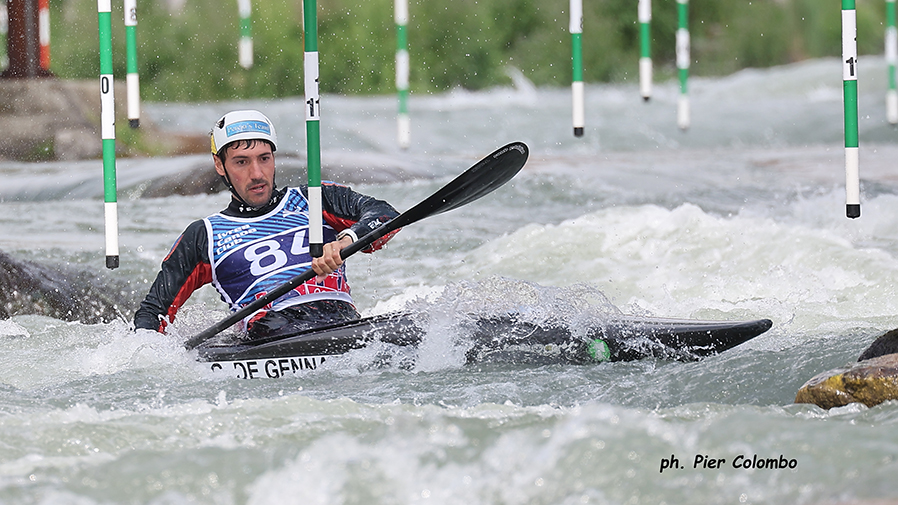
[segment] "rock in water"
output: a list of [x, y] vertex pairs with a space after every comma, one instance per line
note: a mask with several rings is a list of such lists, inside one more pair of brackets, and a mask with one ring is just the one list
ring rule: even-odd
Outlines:
[[810, 403], [828, 409], [858, 402], [871, 407], [888, 400], [898, 399], [898, 354], [892, 353], [865, 360], [819, 374], [811, 379], [800, 388], [794, 403]]
[[69, 272], [62, 269], [43, 266], [32, 262], [16, 260], [0, 251], [0, 318], [6, 319], [12, 316], [30, 314], [43, 315], [66, 321], [78, 321], [88, 324], [108, 322], [121, 317], [121, 312], [130, 308], [121, 306], [130, 302], [133, 296], [125, 286], [113, 287], [86, 272]]
[[876, 339], [861, 355], [857, 361], [862, 361], [889, 354], [898, 353], [898, 329], [890, 331]]

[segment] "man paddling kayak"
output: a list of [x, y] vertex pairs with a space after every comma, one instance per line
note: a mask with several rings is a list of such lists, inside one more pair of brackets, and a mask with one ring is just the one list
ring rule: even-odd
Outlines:
[[[277, 189], [275, 183], [275, 156], [277, 141], [274, 125], [260, 111], [231, 111], [216, 122], [211, 132], [212, 157], [216, 170], [230, 190], [232, 198], [227, 209], [190, 224], [176, 241], [134, 318], [135, 328], [163, 332], [192, 293], [205, 284], [212, 283], [233, 312], [310, 267], [318, 276], [286, 293], [262, 310], [242, 320], [250, 338], [259, 338], [342, 321], [358, 319], [359, 315], [353, 304], [340, 251], [362, 236], [398, 215], [395, 209], [386, 202], [352, 191], [348, 186], [324, 182], [321, 187], [325, 241], [322, 257], [312, 258], [309, 249], [309, 204], [307, 187]], [[380, 248], [395, 234], [397, 229], [374, 242], [363, 252], [372, 252]]]

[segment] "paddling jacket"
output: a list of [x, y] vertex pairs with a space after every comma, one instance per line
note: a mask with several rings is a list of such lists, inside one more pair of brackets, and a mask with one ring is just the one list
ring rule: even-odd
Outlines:
[[[177, 240], [162, 263], [161, 269], [135, 316], [135, 328], [151, 329], [162, 332], [194, 291], [206, 284], [212, 283], [231, 310], [235, 311], [309, 268], [312, 260], [309, 252], [307, 187], [280, 189], [269, 204], [258, 210], [246, 211], [235, 200], [223, 211], [190, 224]], [[388, 203], [354, 192], [347, 186], [324, 182], [321, 187], [325, 243], [335, 240], [338, 233], [345, 230], [359, 238], [399, 214]], [[250, 324], [269, 310], [281, 310], [287, 307], [318, 300], [338, 300], [352, 302], [344, 264], [320, 283], [314, 278], [286, 294], [245, 320], [243, 324]], [[392, 231], [362, 251], [369, 253], [381, 248], [397, 231]]]

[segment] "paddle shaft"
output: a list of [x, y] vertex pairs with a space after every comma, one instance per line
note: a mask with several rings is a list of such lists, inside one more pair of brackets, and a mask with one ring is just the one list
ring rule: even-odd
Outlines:
[[[529, 151], [526, 145], [518, 141], [507, 145], [486, 157], [432, 195], [412, 208], [361, 237], [357, 241], [341, 250], [341, 256], [344, 260], [353, 254], [368, 247], [377, 240], [390, 233], [427, 217], [448, 211], [476, 200], [498, 188], [520, 171], [529, 156]], [[188, 349], [192, 349], [234, 324], [276, 300], [293, 289], [315, 277], [314, 271], [310, 268], [238, 310], [226, 318], [186, 341], [184, 345]]]
[[[254, 312], [263, 308], [268, 304], [316, 276], [315, 272], [310, 267], [309, 269], [273, 289], [261, 297], [246, 305], [226, 318], [185, 342], [185, 347], [192, 349], [227, 328], [238, 322]], [[363, 249], [381, 237], [398, 228], [392, 225], [396, 219], [386, 223], [379, 228], [364, 236], [352, 244], [341, 250], [340, 255], [344, 260], [353, 254]]]

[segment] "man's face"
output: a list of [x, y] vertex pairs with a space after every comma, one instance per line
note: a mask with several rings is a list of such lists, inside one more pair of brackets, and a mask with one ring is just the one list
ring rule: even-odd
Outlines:
[[236, 142], [227, 148], [227, 153], [224, 165], [218, 156], [213, 156], [217, 173], [224, 176], [226, 168], [230, 180], [238, 195], [248, 204], [253, 207], [261, 207], [269, 202], [274, 188], [275, 158], [270, 146], [266, 141], [254, 141], [249, 148], [244, 142]]

